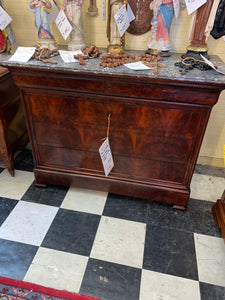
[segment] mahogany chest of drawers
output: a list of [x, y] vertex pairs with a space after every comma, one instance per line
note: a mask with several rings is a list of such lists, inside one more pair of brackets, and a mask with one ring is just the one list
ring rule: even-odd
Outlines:
[[[221, 92], [225, 87], [225, 79], [213, 70], [206, 72], [196, 71], [192, 74], [188, 74], [182, 77], [174, 65], [175, 61], [179, 60], [179, 55], [167, 59], [167, 68], [160, 69], [158, 75], [154, 75], [152, 70], [139, 72], [130, 71], [124, 66], [110, 70], [103, 69], [98, 65], [98, 61], [90, 60], [84, 67], [77, 64], [63, 64], [59, 56], [57, 65], [46, 65], [32, 61], [26, 64], [3, 62], [11, 71], [17, 84], [21, 91], [29, 135], [33, 153], [35, 166], [34, 171], [36, 182], [39, 186], [50, 184], [73, 186], [106, 191], [130, 196], [172, 203], [176, 209], [186, 209], [190, 193], [190, 184], [201, 145], [212, 107], [217, 101]], [[108, 177], [105, 176], [99, 152], [99, 148], [107, 132], [109, 114], [111, 113], [109, 133], [109, 139], [114, 161], [114, 167]]]

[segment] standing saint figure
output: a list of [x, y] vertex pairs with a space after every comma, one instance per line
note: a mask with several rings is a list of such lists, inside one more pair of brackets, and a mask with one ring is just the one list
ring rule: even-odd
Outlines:
[[30, 9], [35, 15], [35, 24], [38, 30], [38, 34], [39, 40], [36, 44], [40, 47], [48, 47], [51, 49], [56, 49], [57, 43], [56, 43], [50, 30], [50, 25], [49, 14], [52, 10], [52, 5], [50, 1], [48, 0], [30, 0]]
[[108, 10], [107, 29], [106, 31], [109, 44], [107, 48], [107, 51], [113, 53], [123, 53], [124, 49], [124, 37], [121, 37], [118, 28], [117, 24], [114, 18], [115, 15], [120, 9], [124, 3], [124, 1], [122, 0], [108, 0]]
[[68, 45], [68, 49], [71, 50], [80, 50], [84, 48], [85, 48], [84, 36], [83, 32], [82, 23], [82, 6], [83, 0], [65, 0], [63, 1], [64, 11], [73, 29], [72, 30], [70, 34], [70, 40]]
[[201, 54], [202, 54], [207, 58], [209, 59], [207, 42], [210, 32], [212, 28], [215, 17], [217, 7], [220, 0], [208, 0], [208, 1], [196, 10], [193, 14], [192, 20], [189, 37], [189, 45], [187, 48], [187, 53], [182, 56], [183, 58], [186, 57], [193, 57], [197, 59], [201, 59], [200, 53]]
[[153, 17], [151, 23], [152, 25], [151, 30], [152, 34], [149, 38], [147, 42], [147, 46], [149, 50], [150, 49], [161, 51], [167, 51], [171, 49], [170, 42], [169, 34], [172, 21], [174, 14], [173, 0], [153, 0], [150, 5], [150, 9], [153, 10]]

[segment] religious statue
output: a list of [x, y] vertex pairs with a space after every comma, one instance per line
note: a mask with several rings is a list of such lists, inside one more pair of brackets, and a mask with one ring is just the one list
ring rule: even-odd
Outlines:
[[[17, 39], [12, 28], [10, 24], [9, 24], [2, 30], [0, 30], [0, 53], [5, 51], [9, 52], [14, 49], [16, 49], [17, 45]], [[0, 6], [2, 6], [2, 1], [0, 0]]]
[[151, 31], [152, 35], [149, 38], [147, 42], [147, 46], [150, 51], [149, 53], [154, 52], [168, 51], [171, 49], [170, 42], [170, 36], [169, 38], [170, 29], [172, 21], [174, 14], [173, 0], [153, 0], [150, 4], [150, 9], [153, 10], [153, 17], [151, 21], [151, 26], [152, 24]]
[[213, 19], [213, 18], [210, 14], [212, 9], [214, 0], [208, 0], [205, 4], [198, 8], [193, 15], [190, 33], [189, 36], [189, 40], [190, 44], [187, 48], [188, 52], [187, 51], [187, 56], [191, 55], [190, 54], [195, 56], [196, 58], [200, 58], [199, 54], [202, 53], [202, 54], [206, 54], [208, 49], [207, 44], [207, 40], [209, 33], [207, 35], [207, 26], [209, 26], [209, 18]]
[[73, 29], [72, 30], [70, 34], [70, 40], [68, 45], [68, 49], [71, 50], [80, 50], [84, 48], [85, 48], [84, 36], [83, 32], [82, 23], [82, 6], [83, 0], [64, 0], [63, 4], [65, 13]]
[[46, 47], [52, 49], [57, 49], [57, 43], [56, 43], [50, 30], [50, 25], [49, 14], [52, 10], [52, 5], [50, 1], [48, 0], [30, 0], [30, 9], [35, 15], [35, 24], [38, 30], [38, 35], [39, 39], [37, 45], [42, 48], [42, 47]]
[[118, 29], [117, 24], [114, 18], [115, 15], [124, 4], [124, 0], [108, 0], [108, 11], [107, 30], [107, 36], [109, 43], [108, 48], [107, 46], [107, 51], [113, 53], [123, 53], [124, 51], [124, 37], [121, 37]]

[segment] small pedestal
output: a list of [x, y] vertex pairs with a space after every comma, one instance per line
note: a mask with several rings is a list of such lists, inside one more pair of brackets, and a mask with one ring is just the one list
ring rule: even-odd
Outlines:
[[54, 41], [56, 40], [52, 38], [50, 39], [44, 38], [40, 38], [37, 42], [37, 46], [40, 48], [47, 48], [51, 50], [56, 50], [58, 49], [58, 45], [56, 41]]

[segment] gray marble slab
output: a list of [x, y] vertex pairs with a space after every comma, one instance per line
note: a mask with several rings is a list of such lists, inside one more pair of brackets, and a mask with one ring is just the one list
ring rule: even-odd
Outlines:
[[[211, 70], [203, 71], [196, 69], [188, 71], [185, 75], [181, 75], [180, 68], [175, 66], [175, 62], [179, 62], [182, 60], [181, 53], [171, 53], [171, 57], [165, 57], [162, 63], [166, 65], [166, 68], [158, 68], [158, 74], [153, 74], [153, 69], [142, 71], [134, 71], [129, 69], [123, 65], [116, 68], [103, 68], [99, 63], [100, 58], [89, 59], [85, 61], [86, 63], [85, 65], [81, 65], [77, 62], [73, 63], [64, 63], [60, 56], [56, 56], [50, 59], [57, 62], [57, 64], [44, 63], [35, 59], [30, 59], [28, 62], [24, 63], [9, 61], [10, 55], [6, 55], [0, 56], [0, 65], [7, 67], [18, 67], [30, 69], [39, 69], [53, 71], [74, 73], [78, 73], [83, 72], [83, 73], [104, 74], [127, 76], [146, 78], [155, 78], [159, 79], [184, 81], [197, 82], [211, 83], [218, 84], [224, 84], [225, 89], [225, 76], [212, 69]], [[210, 61], [221, 70], [225, 71], [225, 63], [217, 56], [211, 56]], [[144, 51], [126, 51], [125, 53], [133, 54], [137, 56], [140, 54], [144, 54]], [[103, 54], [106, 53], [103, 48]]]

